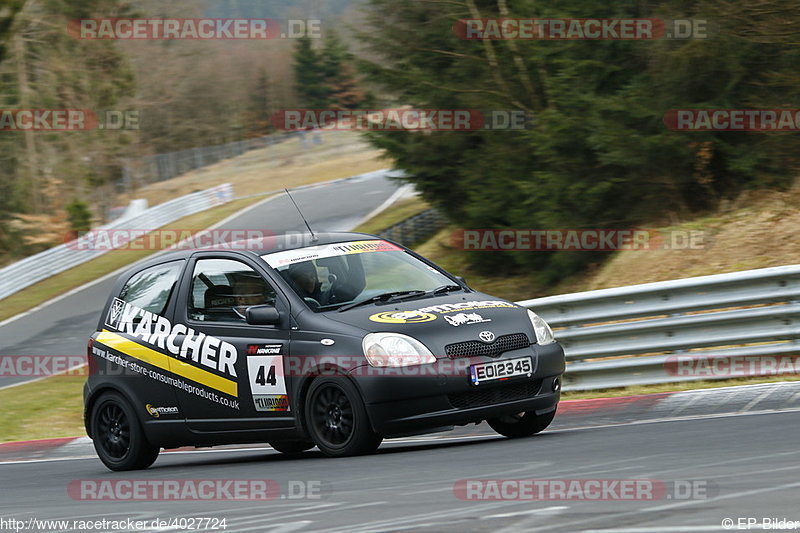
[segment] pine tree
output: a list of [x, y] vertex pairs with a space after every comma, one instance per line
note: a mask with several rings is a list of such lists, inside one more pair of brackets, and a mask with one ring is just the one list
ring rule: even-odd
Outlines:
[[331, 91], [326, 82], [325, 72], [322, 59], [318, 53], [313, 47], [313, 40], [309, 37], [298, 38], [294, 54], [295, 87], [302, 105], [312, 109], [325, 109], [329, 108]]

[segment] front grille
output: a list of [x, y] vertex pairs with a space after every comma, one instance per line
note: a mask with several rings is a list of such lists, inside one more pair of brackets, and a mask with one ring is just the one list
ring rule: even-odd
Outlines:
[[465, 392], [449, 394], [448, 398], [452, 406], [460, 409], [484, 406], [488, 405], [519, 400], [535, 396], [541, 388], [542, 380], [526, 380], [526, 381], [513, 384], [503, 385], [484, 389], [478, 388]]
[[527, 336], [523, 333], [504, 335], [497, 338], [491, 343], [486, 343], [476, 340], [467, 341], [451, 344], [445, 346], [445, 354], [451, 359], [466, 357], [483, 356], [498, 357], [505, 352], [524, 348], [530, 346], [530, 342]]

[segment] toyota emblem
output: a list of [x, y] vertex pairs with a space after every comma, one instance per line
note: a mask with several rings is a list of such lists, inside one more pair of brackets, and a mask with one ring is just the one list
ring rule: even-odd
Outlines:
[[490, 343], [495, 340], [495, 334], [490, 331], [483, 331], [479, 333], [479, 337], [483, 342]]

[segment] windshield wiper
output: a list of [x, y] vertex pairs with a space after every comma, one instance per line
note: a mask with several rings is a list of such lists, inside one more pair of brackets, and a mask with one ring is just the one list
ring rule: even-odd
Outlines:
[[437, 295], [438, 294], [442, 294], [453, 291], [458, 290], [462, 290], [463, 288], [462, 286], [453, 284], [449, 284], [451, 285], [446, 285], [440, 286], [430, 291], [429, 294]]
[[413, 297], [425, 294], [425, 291], [419, 290], [408, 290], [406, 291], [396, 291], [383, 293], [360, 301], [351, 303], [340, 307], [338, 311], [341, 312], [372, 303], [385, 301], [385, 302]]

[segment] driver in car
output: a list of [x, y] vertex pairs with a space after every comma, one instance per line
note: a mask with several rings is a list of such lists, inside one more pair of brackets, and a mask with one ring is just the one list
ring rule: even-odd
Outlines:
[[325, 303], [323, 293], [320, 289], [321, 284], [318, 278], [318, 274], [315, 266], [310, 262], [303, 262], [290, 265], [286, 272], [288, 277], [299, 289], [303, 298], [311, 298], [321, 304]]

